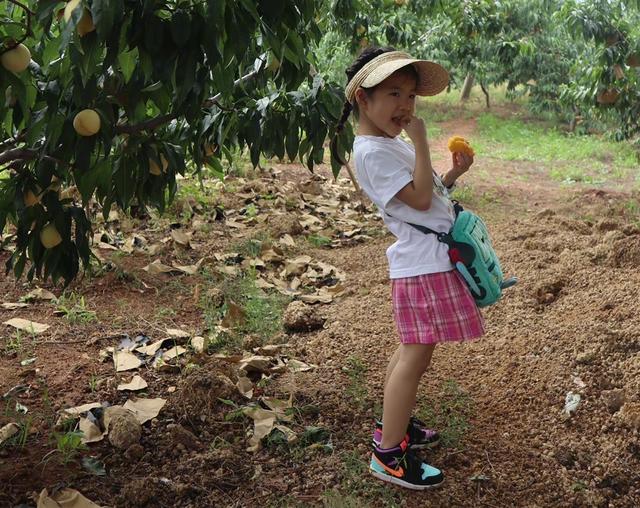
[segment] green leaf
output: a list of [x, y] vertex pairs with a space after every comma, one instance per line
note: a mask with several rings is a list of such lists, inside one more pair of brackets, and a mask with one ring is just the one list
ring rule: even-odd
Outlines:
[[129, 83], [137, 64], [138, 58], [138, 48], [134, 48], [127, 52], [123, 52], [118, 54], [118, 63], [122, 72], [124, 76], [125, 83]]
[[188, 12], [178, 9], [171, 19], [171, 33], [174, 41], [178, 47], [184, 47], [190, 36], [190, 31], [191, 17]]
[[94, 457], [82, 457], [82, 464], [85, 470], [92, 474], [96, 476], [106, 476], [106, 471], [105, 464]]

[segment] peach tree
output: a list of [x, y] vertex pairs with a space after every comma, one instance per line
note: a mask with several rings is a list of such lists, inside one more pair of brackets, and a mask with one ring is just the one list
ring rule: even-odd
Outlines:
[[[0, 12], [0, 88], [4, 93], [0, 102], [0, 232], [4, 243], [12, 252], [6, 264], [7, 273], [70, 282], [91, 261], [91, 219], [86, 212], [89, 203], [98, 203], [105, 217], [114, 206], [127, 211], [133, 204], [163, 210], [176, 194], [176, 175], [205, 168], [222, 177], [226, 161], [241, 151], [247, 153], [255, 167], [263, 156], [301, 160], [310, 170], [324, 159], [323, 144], [341, 113], [343, 93], [315, 73], [310, 47], [320, 38], [320, 3], [313, 0], [69, 0], [10, 0], [3, 2]], [[348, 148], [353, 133], [348, 128], [340, 135], [342, 151]], [[332, 160], [334, 174], [341, 168]]]

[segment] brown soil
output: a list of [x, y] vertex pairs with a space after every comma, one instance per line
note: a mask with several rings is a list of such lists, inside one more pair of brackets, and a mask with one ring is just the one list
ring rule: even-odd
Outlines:
[[[357, 220], [372, 238], [334, 248], [309, 246], [293, 216], [303, 208], [268, 217], [267, 222], [237, 232], [223, 221], [202, 215], [208, 227], [193, 234], [193, 250], [169, 248], [163, 256], [187, 264], [230, 249], [242, 237], [251, 237], [257, 230], [294, 234], [299, 246], [289, 257], [305, 254], [345, 271], [347, 291], [330, 305], [316, 304], [325, 324], [317, 331], [276, 335], [274, 343], [288, 341], [287, 355], [316, 366], [311, 372], [276, 375], [253, 394], [293, 399], [295, 431], [310, 425], [328, 430], [332, 448], [270, 445], [255, 453], [246, 451], [253, 421], [233, 412], [247, 401], [230, 387], [238, 380], [233, 367], [210, 354], [195, 355], [177, 371], [141, 367], [140, 372], [149, 384], [147, 395], [169, 400], [158, 417], [142, 425], [141, 447], [118, 451], [105, 438], [63, 465], [52, 438], [57, 410], [94, 401], [121, 405], [128, 396], [115, 388], [132, 375], [115, 373], [111, 361], [100, 362], [99, 350], [118, 344], [123, 334], [161, 338], [165, 328], [182, 328], [197, 336], [208, 331], [199, 303], [205, 280], [203, 276], [150, 275], [140, 269], [156, 257], [134, 254], [115, 260], [120, 269], [75, 282], [71, 289], [85, 298], [87, 308], [97, 311], [98, 322], [71, 324], [53, 313], [53, 305], [37, 301], [27, 309], [0, 310], [2, 322], [17, 316], [52, 325], [38, 337], [23, 336], [21, 345], [9, 347], [16, 334], [6, 326], [0, 330], [0, 393], [22, 383], [29, 389], [7, 400], [0, 426], [15, 420], [15, 401], [28, 407], [32, 429], [24, 446], [0, 447], [0, 506], [34, 505], [33, 494], [65, 484], [103, 506], [168, 507], [329, 505], [334, 506], [574, 506], [631, 507], [640, 505], [640, 282], [640, 233], [620, 203], [630, 196], [622, 192], [583, 186], [561, 187], [527, 163], [508, 163], [479, 156], [473, 171], [465, 179], [474, 191], [467, 206], [486, 216], [505, 271], [520, 279], [499, 304], [485, 310], [487, 336], [472, 343], [439, 345], [419, 393], [417, 414], [434, 417], [449, 432], [450, 442], [424, 456], [446, 472], [443, 488], [419, 494], [379, 483], [366, 474], [373, 417], [379, 416], [386, 362], [398, 344], [391, 309], [385, 250], [392, 241], [368, 205], [357, 207]], [[284, 191], [311, 194], [332, 181], [328, 168], [319, 168], [327, 183], [297, 165], [274, 165], [278, 175], [263, 174], [257, 181], [236, 190], [242, 194]], [[473, 120], [441, 124], [444, 135], [433, 143], [433, 151], [443, 153], [448, 135], [473, 136]], [[33, 286], [6, 276], [0, 280], [4, 302], [15, 302]], [[90, 455], [105, 463], [107, 476], [88, 475], [78, 458]], [[169, 228], [141, 222], [134, 227], [151, 241], [168, 236]], [[232, 192], [224, 196], [225, 211], [240, 210], [248, 199]], [[576, 411], [569, 416], [563, 410], [568, 392], [582, 396]], [[346, 204], [358, 202], [347, 179], [340, 177]], [[20, 367], [21, 359], [38, 357], [34, 364]], [[339, 236], [329, 223], [323, 234]]]

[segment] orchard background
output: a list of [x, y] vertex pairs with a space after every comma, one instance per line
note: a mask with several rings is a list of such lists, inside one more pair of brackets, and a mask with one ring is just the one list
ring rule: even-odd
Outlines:
[[[639, 504], [640, 347], [636, 333], [640, 223], [637, 172], [640, 148], [640, 1], [520, 1], [340, 0], [314, 1], [6, 0], [0, 4], [0, 238], [3, 265], [0, 349], [0, 505], [38, 504], [77, 489], [102, 506], [245, 506], [258, 502], [279, 506], [473, 505], [632, 506]], [[417, 406], [421, 416], [444, 432], [444, 444], [427, 460], [446, 469], [447, 486], [435, 493], [417, 495], [382, 486], [366, 477], [367, 445], [373, 419], [380, 412], [382, 367], [396, 344], [388, 297], [384, 251], [391, 241], [375, 212], [327, 149], [343, 105], [344, 70], [367, 44], [392, 46], [443, 64], [451, 73], [450, 88], [441, 96], [421, 101], [418, 113], [426, 119], [436, 167], [447, 166], [446, 138], [458, 133], [471, 141], [478, 159], [454, 197], [487, 218], [505, 266], [522, 280], [500, 304], [486, 311], [488, 335], [477, 344], [443, 348]], [[354, 133], [350, 125], [339, 136], [339, 152], [347, 157]]]

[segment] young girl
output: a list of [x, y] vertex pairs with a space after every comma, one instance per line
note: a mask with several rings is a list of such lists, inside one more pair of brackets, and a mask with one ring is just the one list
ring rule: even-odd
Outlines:
[[[420, 379], [429, 365], [436, 343], [477, 338], [483, 334], [483, 320], [467, 287], [449, 260], [446, 246], [433, 235], [424, 234], [406, 223], [425, 225], [435, 231], [449, 232], [456, 216], [448, 192], [458, 177], [468, 170], [474, 159], [463, 153], [453, 153], [451, 168], [440, 177], [435, 173], [431, 163], [424, 121], [414, 116], [416, 96], [437, 95], [448, 85], [448, 73], [437, 63], [412, 59], [407, 54], [388, 48], [367, 48], [347, 71], [346, 101], [338, 129], [340, 133], [352, 109], [358, 121], [357, 135], [354, 144], [356, 176], [363, 189], [379, 209], [386, 225], [398, 240], [386, 250], [389, 263], [394, 315], [401, 343], [389, 362], [385, 383], [382, 422], [374, 433], [374, 446], [369, 469], [375, 477], [409, 488], [421, 490], [440, 485], [444, 479], [442, 472], [422, 461], [414, 450], [435, 444], [439, 435], [411, 416]], [[404, 129], [413, 144], [406, 143], [399, 136]], [[335, 151], [335, 137], [332, 144]]]

